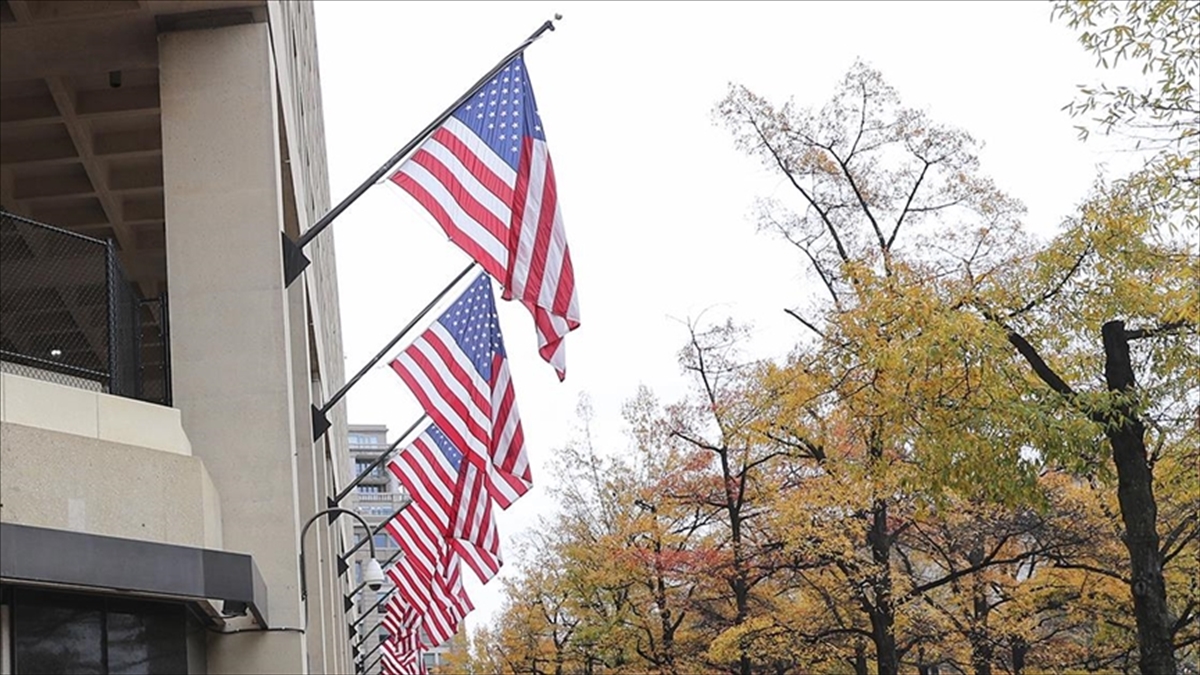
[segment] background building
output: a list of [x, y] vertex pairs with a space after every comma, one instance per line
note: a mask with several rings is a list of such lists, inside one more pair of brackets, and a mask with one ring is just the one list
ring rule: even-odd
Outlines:
[[324, 234], [305, 250], [314, 263], [290, 288], [282, 283], [281, 232], [295, 237], [330, 208], [313, 11], [309, 2], [262, 0], [0, 0], [0, 296], [0, 672], [353, 673], [344, 596], [352, 590], [349, 576], [337, 576], [337, 555], [352, 545], [349, 517], [315, 522], [302, 549], [301, 528], [348, 479], [344, 408], [333, 409], [331, 432], [313, 444], [310, 412], [343, 382], [343, 364], [332, 234]]
[[[373, 469], [369, 468], [396, 439], [388, 439], [387, 425], [350, 424], [349, 429], [349, 452], [351, 464], [351, 478], [362, 476], [352, 496], [353, 507], [372, 526], [378, 560], [382, 563], [400, 555], [399, 548], [381, 526], [410, 501], [403, 487], [393, 474], [383, 466]], [[394, 586], [388, 579], [378, 592], [362, 591], [353, 597], [359, 617], [355, 641], [361, 645], [358, 649], [369, 672], [379, 672], [377, 645], [389, 635], [382, 623], [387, 599], [394, 591]], [[355, 587], [361, 584], [361, 570], [369, 555], [365, 545], [354, 552], [350, 563], [354, 571]], [[442, 664], [446, 646], [441, 646], [422, 654], [428, 668]], [[354, 542], [362, 541], [366, 534], [360, 525], [354, 524]]]

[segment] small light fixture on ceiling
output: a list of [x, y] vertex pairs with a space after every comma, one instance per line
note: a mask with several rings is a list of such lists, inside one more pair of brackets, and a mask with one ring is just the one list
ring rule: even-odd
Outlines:
[[63, 353], [61, 349], [57, 348], [52, 348], [49, 352], [50, 356], [54, 358], [58, 358], [62, 356]]

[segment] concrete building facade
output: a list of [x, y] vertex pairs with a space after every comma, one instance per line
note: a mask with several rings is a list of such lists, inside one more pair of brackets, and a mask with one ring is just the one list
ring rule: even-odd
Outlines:
[[[350, 464], [344, 407], [333, 408], [331, 430], [314, 444], [310, 411], [341, 386], [344, 374], [332, 232], [321, 235], [305, 251], [313, 263], [290, 287], [283, 282], [281, 232], [295, 238], [330, 208], [313, 8], [309, 2], [266, 0], [0, 0], [0, 200], [6, 224], [0, 235], [0, 311], [0, 607], [0, 672], [353, 673], [349, 625], [357, 615], [343, 606], [353, 580], [337, 571], [338, 556], [354, 544], [350, 518], [316, 520], [302, 543], [301, 529], [347, 481]], [[113, 263], [97, 276], [84, 274], [83, 256], [61, 256], [59, 242], [104, 241]], [[121, 333], [116, 292], [127, 298], [135, 328]], [[133, 339], [134, 367], [118, 366], [126, 338]]]

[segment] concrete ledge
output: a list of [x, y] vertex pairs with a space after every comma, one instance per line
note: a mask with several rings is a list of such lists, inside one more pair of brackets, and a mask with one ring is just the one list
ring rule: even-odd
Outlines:
[[190, 442], [183, 430], [180, 411], [173, 408], [0, 372], [0, 421], [52, 431], [147, 448], [187, 456], [192, 454]]
[[223, 548], [221, 498], [203, 462], [196, 457], [16, 423], [0, 422], [0, 521], [23, 525], [66, 530], [188, 546]]

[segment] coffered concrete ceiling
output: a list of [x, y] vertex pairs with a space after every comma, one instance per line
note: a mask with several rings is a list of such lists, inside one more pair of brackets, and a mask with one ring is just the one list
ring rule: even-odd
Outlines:
[[266, 0], [0, 0], [0, 203], [5, 209], [32, 219], [116, 243], [126, 271], [146, 298], [165, 290], [164, 212], [157, 34], [164, 31], [209, 27], [266, 20]]

